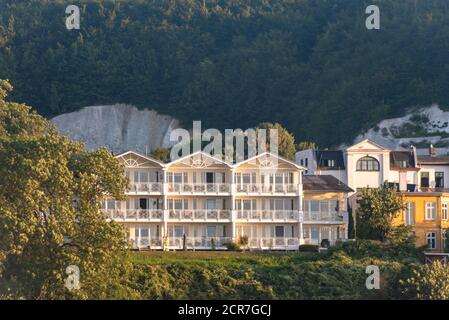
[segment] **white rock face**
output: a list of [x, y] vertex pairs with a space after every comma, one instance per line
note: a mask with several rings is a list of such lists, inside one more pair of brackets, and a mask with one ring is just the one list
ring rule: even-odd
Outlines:
[[144, 154], [159, 147], [168, 147], [174, 144], [170, 140], [170, 134], [174, 129], [179, 128], [179, 121], [169, 116], [160, 114], [153, 110], [144, 109], [140, 110], [131, 105], [115, 104], [116, 105], [94, 106], [86, 107], [78, 111], [60, 115], [50, 120], [55, 124], [60, 132], [71, 139], [84, 142], [89, 150], [95, 149], [99, 147], [104, 146], [116, 154], [125, 151], [132, 150]]
[[[426, 153], [428, 149], [423, 149], [423, 146], [431, 144], [436, 145], [439, 153], [447, 153], [449, 150], [449, 112], [441, 110], [437, 104], [432, 106], [415, 109], [403, 117], [388, 119], [379, 122], [376, 128], [372, 128], [357, 137], [354, 141], [355, 143], [368, 138], [382, 145], [391, 149], [399, 149], [408, 147], [414, 144], [418, 149], [418, 153]], [[415, 120], [420, 118], [424, 121]]]

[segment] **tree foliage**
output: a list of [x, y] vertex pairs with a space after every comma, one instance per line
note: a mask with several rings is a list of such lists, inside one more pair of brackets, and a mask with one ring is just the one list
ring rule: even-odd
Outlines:
[[170, 148], [164, 147], [154, 149], [151, 153], [151, 157], [162, 162], [166, 162], [170, 161]]
[[259, 135], [259, 129], [266, 129], [266, 135], [267, 139], [266, 144], [267, 151], [274, 152], [270, 147], [270, 130], [277, 130], [278, 141], [277, 151], [279, 155], [287, 159], [291, 160], [295, 160], [295, 139], [293, 135], [285, 128], [281, 124], [277, 123], [264, 122], [259, 124], [256, 128], [257, 135]]
[[307, 141], [302, 141], [296, 144], [296, 150], [299, 151], [310, 149], [318, 149], [316, 145], [316, 143]]
[[[114, 222], [107, 222], [99, 210], [101, 198], [106, 195], [122, 200], [127, 182], [123, 175], [123, 168], [105, 148], [89, 153], [81, 144], [73, 142], [58, 134], [55, 128], [42, 117], [25, 105], [5, 101], [2, 97], [0, 104], [0, 297], [33, 299], [110, 298], [124, 292], [133, 293], [124, 286], [122, 277], [126, 270], [127, 243], [123, 227]], [[80, 271], [80, 289], [69, 290], [65, 283], [70, 275], [65, 272], [69, 265], [76, 265]], [[6, 81], [1, 87], [11, 87]]]
[[405, 298], [421, 300], [449, 300], [449, 269], [447, 265], [443, 264], [439, 261], [435, 261], [431, 264], [427, 264], [414, 269], [412, 275], [407, 279], [401, 281], [402, 288]]
[[[0, 12], [0, 78], [10, 79], [15, 86], [14, 100], [28, 103], [47, 117], [75, 110], [85, 106], [121, 102], [154, 109], [182, 120], [185, 126], [190, 126], [193, 120], [201, 119], [205, 128], [251, 128], [264, 121], [280, 122], [301, 141], [314, 141], [324, 148], [350, 141], [364, 129], [372, 127], [380, 120], [402, 114], [407, 107], [437, 103], [443, 106], [449, 105], [449, 54], [449, 44], [446, 40], [449, 34], [449, 2], [442, 0], [380, 0], [376, 2], [381, 11], [381, 31], [367, 30], [365, 26], [365, 10], [371, 1], [311, 0], [296, 1], [284, 0], [262, 1], [257, 0], [153, 1], [94, 0], [70, 1], [59, 0], [33, 1], [3, 0]], [[68, 4], [78, 4], [81, 12], [81, 30], [65, 30], [65, 9]]]
[[390, 240], [404, 241], [404, 232], [403, 227], [394, 227], [393, 221], [400, 211], [405, 209], [405, 204], [402, 195], [393, 188], [389, 187], [387, 182], [378, 188], [364, 188], [358, 196], [357, 201], [358, 206], [357, 211], [357, 238], [385, 241]]

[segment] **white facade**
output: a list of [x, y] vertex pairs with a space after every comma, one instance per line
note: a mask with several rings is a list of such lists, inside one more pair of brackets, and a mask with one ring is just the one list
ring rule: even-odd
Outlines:
[[[414, 167], [406, 167], [404, 168], [392, 167], [390, 156], [392, 151], [370, 140], [364, 140], [341, 151], [343, 155], [344, 163], [344, 168], [337, 170], [329, 170], [329, 168], [323, 170], [316, 165], [315, 150], [307, 150], [296, 152], [296, 163], [309, 163], [307, 174], [328, 174], [332, 175], [347, 185], [355, 191], [358, 189], [367, 187], [372, 188], [376, 188], [383, 184], [385, 181], [397, 184], [401, 190], [407, 190], [408, 186], [413, 185], [420, 186], [420, 171], [429, 171], [430, 176], [434, 178], [437, 167], [433, 166], [418, 166], [416, 154], [414, 160]], [[449, 166], [446, 166], [444, 171], [441, 167], [441, 171], [447, 172], [445, 176], [449, 175]], [[417, 152], [411, 149], [412, 154]], [[407, 152], [406, 150], [401, 152]]]
[[[437, 165], [439, 164], [431, 165], [427, 165], [421, 164], [419, 173], [417, 173], [417, 182], [419, 186], [423, 186], [422, 178], [428, 175], [429, 180], [428, 184], [430, 188], [449, 188], [449, 165]], [[437, 183], [437, 175], [441, 175], [442, 173], [443, 179], [443, 184]]]
[[[345, 155], [347, 178], [347, 182], [350, 187], [355, 190], [367, 187], [375, 188], [382, 184], [386, 180], [388, 180], [390, 169], [389, 150], [382, 147], [369, 141], [363, 141], [346, 149], [344, 153]], [[371, 158], [376, 160], [379, 165], [377, 170], [361, 170], [357, 168], [359, 161], [363, 158]]]
[[[103, 210], [107, 218], [123, 223], [128, 229], [130, 238], [135, 248], [168, 249], [210, 249], [224, 249], [227, 242], [238, 242], [247, 237], [249, 248], [288, 250], [297, 250], [299, 245], [309, 243], [319, 244], [323, 239], [327, 239], [332, 243], [339, 239], [347, 239], [347, 215], [345, 207], [331, 205], [339, 198], [305, 202], [302, 181], [302, 173], [304, 168], [284, 159], [266, 153], [236, 164], [229, 164], [201, 152], [164, 164], [133, 152], [128, 152], [116, 157], [125, 167], [125, 173], [130, 181], [130, 186], [126, 193], [126, 201], [104, 200]], [[307, 209], [303, 209], [303, 204], [307, 202]]]

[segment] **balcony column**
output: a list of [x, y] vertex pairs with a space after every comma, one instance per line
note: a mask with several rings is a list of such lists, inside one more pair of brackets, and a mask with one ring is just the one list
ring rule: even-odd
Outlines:
[[303, 244], [304, 239], [303, 222], [304, 218], [303, 211], [303, 195], [302, 180], [302, 176], [303, 172], [299, 169], [298, 176], [297, 192], [298, 194], [298, 206], [297, 210], [298, 212], [298, 217], [299, 225], [298, 223], [299, 229], [299, 236], [298, 234], [299, 240], [299, 245]]
[[345, 227], [345, 231], [344, 238], [347, 239], [348, 239], [348, 225], [349, 227], [348, 223]]
[[301, 220], [298, 225], [298, 231], [299, 245], [301, 245], [303, 241], [303, 224]]
[[235, 209], [235, 195], [236, 191], [235, 184], [235, 169], [232, 168], [231, 171], [230, 192], [231, 190], [231, 203], [230, 207], [231, 211], [231, 237], [232, 241], [236, 241], [236, 219], [237, 217]]

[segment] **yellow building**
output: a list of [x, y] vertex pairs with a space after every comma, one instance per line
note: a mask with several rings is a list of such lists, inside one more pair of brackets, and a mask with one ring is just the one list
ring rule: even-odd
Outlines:
[[428, 191], [414, 192], [403, 192], [404, 200], [407, 206], [406, 210], [397, 217], [395, 223], [396, 225], [403, 224], [412, 226], [417, 239], [415, 245], [420, 246], [428, 245], [428, 251], [435, 252], [445, 252], [445, 230], [449, 227], [448, 216], [449, 194], [449, 190], [436, 190], [428, 189]]
[[354, 191], [332, 175], [303, 175], [304, 202], [303, 207], [303, 243], [308, 244], [321, 244], [322, 240], [327, 239], [330, 244], [334, 244], [338, 239], [348, 239], [348, 225], [347, 194]]

